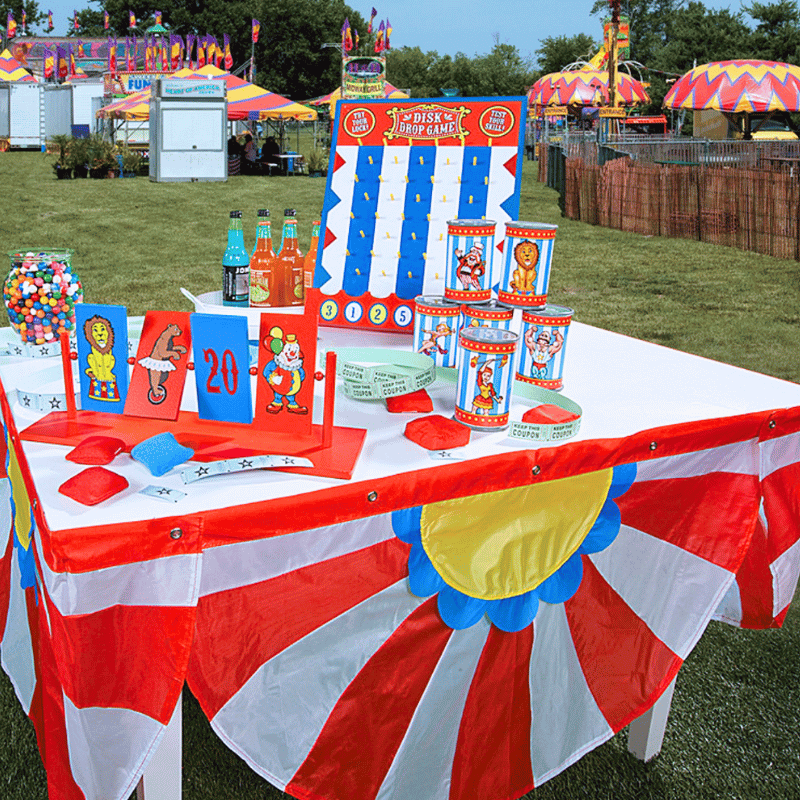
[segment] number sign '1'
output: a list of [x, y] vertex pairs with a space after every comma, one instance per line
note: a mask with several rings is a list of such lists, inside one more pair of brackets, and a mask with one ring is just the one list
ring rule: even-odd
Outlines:
[[249, 424], [252, 420], [252, 407], [249, 371], [249, 350], [247, 330], [247, 321], [244, 317], [195, 313], [191, 317], [199, 418]]

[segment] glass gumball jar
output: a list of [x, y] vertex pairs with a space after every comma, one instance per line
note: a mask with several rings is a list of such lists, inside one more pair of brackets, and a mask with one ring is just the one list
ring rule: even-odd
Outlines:
[[72, 266], [73, 251], [69, 249], [32, 251], [12, 251], [8, 253], [11, 267], [3, 287], [4, 302], [11, 326], [18, 332], [23, 343], [31, 345], [43, 345], [58, 342], [60, 333], [65, 331], [72, 335], [75, 325], [75, 303], [83, 301], [83, 288], [79, 277]]

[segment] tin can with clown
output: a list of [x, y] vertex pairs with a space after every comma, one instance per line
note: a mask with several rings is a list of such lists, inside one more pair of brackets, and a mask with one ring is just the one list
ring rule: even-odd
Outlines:
[[500, 302], [512, 306], [526, 308], [538, 308], [546, 305], [554, 243], [558, 226], [535, 222], [512, 221], [505, 223], [505, 236], [503, 248], [503, 266], [498, 287], [498, 298]]
[[462, 327], [486, 327], [501, 328], [505, 330], [510, 330], [513, 317], [513, 309], [500, 304], [495, 300], [491, 300], [485, 303], [470, 305], [462, 304], [461, 309]]
[[458, 421], [476, 430], [500, 430], [508, 427], [511, 396], [514, 373], [516, 349], [520, 338], [518, 334], [504, 329], [483, 327], [462, 328], [459, 337], [459, 371], [454, 418]]
[[460, 328], [460, 306], [441, 297], [431, 296], [417, 296], [415, 300], [414, 339], [414, 351], [430, 356], [438, 367], [456, 367], [458, 332]]
[[446, 299], [456, 302], [469, 304], [486, 302], [491, 299], [492, 271], [496, 222], [487, 220], [448, 220], [447, 257], [444, 294]]
[[567, 336], [574, 309], [556, 305], [547, 305], [542, 309], [522, 311], [522, 334], [523, 340], [520, 352], [517, 376], [519, 380], [553, 390], [560, 390], [563, 385], [563, 371]]

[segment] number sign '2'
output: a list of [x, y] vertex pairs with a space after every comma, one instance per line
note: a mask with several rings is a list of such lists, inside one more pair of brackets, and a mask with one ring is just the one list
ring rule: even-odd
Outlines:
[[247, 328], [247, 320], [243, 317], [193, 313], [191, 319], [199, 418], [247, 424], [252, 422], [252, 407], [249, 368], [249, 350]]

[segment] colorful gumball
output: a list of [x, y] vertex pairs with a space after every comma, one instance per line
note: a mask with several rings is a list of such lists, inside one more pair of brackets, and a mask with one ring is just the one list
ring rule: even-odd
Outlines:
[[3, 299], [11, 325], [20, 335], [24, 342], [42, 344], [55, 338], [54, 331], [69, 330], [74, 327], [74, 303], [83, 301], [83, 287], [71, 264], [72, 250], [49, 252], [10, 252], [11, 269], [3, 285]]

